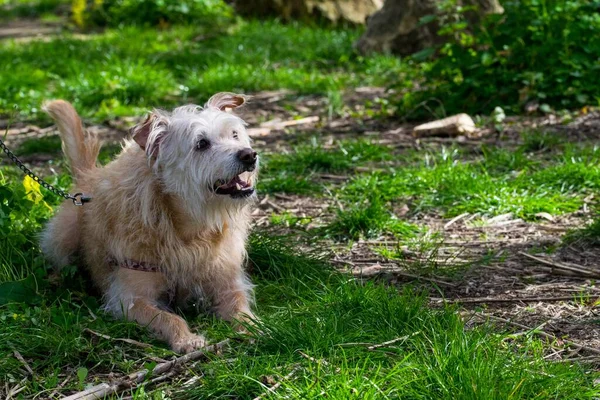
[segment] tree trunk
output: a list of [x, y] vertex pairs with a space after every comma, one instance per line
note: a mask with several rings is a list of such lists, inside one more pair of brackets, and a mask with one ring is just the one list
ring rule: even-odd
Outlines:
[[[356, 44], [356, 48], [363, 54], [375, 52], [392, 53], [402, 55], [409, 55], [442, 42], [443, 38], [438, 37], [439, 23], [438, 18], [421, 20], [425, 16], [443, 16], [439, 8], [440, 0], [386, 0], [383, 8], [368, 18], [366, 31]], [[484, 15], [492, 13], [502, 13], [503, 9], [497, 0], [458, 0], [459, 5], [468, 6], [476, 6], [476, 11], [471, 12], [466, 15], [470, 23], [477, 23]]]
[[276, 16], [286, 20], [296, 19], [305, 20], [311, 20], [322, 18], [334, 23], [343, 22], [355, 24], [364, 24], [367, 17], [380, 9], [383, 5], [383, 0], [234, 0], [235, 9], [242, 15], [263, 17], [264, 16]]

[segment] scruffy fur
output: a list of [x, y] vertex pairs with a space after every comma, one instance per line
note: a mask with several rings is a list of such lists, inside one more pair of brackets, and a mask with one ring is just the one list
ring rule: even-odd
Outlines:
[[[251, 310], [252, 286], [244, 272], [245, 248], [250, 218], [249, 209], [256, 194], [241, 198], [215, 193], [215, 182], [225, 182], [239, 175], [250, 187], [256, 184], [258, 159], [254, 168], [245, 168], [238, 158], [241, 150], [252, 150], [243, 120], [226, 111], [244, 104], [243, 96], [228, 93], [218, 93], [203, 107], [191, 105], [177, 108], [170, 113], [156, 110], [132, 130], [133, 139], [125, 141], [122, 152], [106, 167], [97, 167], [96, 160], [100, 146], [97, 138], [84, 130], [79, 115], [68, 102], [58, 100], [47, 103], [45, 109], [58, 125], [63, 143], [63, 150], [71, 166], [74, 179], [74, 192], [82, 192], [92, 197], [92, 201], [79, 208], [66, 201], [43, 232], [42, 247], [47, 257], [59, 267], [80, 259], [89, 270], [94, 283], [103, 292], [105, 309], [117, 317], [127, 318], [148, 327], [178, 352], [188, 352], [205, 345], [205, 337], [191, 332], [185, 320], [168, 310], [169, 294], [176, 305], [182, 305], [194, 301], [208, 301], [217, 315], [228, 321], [252, 321], [254, 317]], [[131, 260], [142, 261], [159, 266], [160, 272], [137, 271], [111, 265], [107, 260], [112, 257], [118, 261]], [[209, 148], [200, 148], [208, 142]]]

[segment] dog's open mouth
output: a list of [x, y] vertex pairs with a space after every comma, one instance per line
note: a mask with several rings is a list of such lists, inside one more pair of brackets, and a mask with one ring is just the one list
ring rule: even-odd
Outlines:
[[234, 198], [240, 198], [247, 197], [253, 194], [255, 190], [253, 186], [247, 181], [244, 181], [239, 175], [232, 178], [228, 183], [223, 180], [218, 180], [214, 185], [214, 189], [216, 194], [223, 195], [229, 195]]

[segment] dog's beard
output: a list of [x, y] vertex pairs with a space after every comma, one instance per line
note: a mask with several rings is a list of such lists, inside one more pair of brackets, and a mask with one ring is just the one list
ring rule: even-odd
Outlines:
[[254, 182], [253, 176], [248, 172], [243, 172], [227, 180], [219, 179], [213, 185], [214, 193], [219, 196], [228, 196], [234, 199], [242, 199], [250, 197], [255, 193]]
[[[210, 229], [221, 230], [228, 220], [233, 222], [237, 219], [236, 215], [248, 205], [253, 203], [256, 199], [255, 185], [257, 178], [257, 171], [232, 174], [224, 178], [215, 178], [215, 176], [222, 176], [227, 174], [220, 173], [208, 174], [200, 169], [177, 169], [175, 173], [172, 169], [167, 173], [163, 170], [162, 176], [163, 186], [166, 192], [176, 195], [179, 199], [179, 205], [189, 217], [193, 221]], [[218, 194], [216, 184], [220, 182], [223, 189]]]

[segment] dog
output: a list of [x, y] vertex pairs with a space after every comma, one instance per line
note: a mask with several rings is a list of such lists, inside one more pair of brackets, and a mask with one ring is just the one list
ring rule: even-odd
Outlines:
[[244, 270], [251, 204], [255, 202], [259, 160], [252, 147], [242, 119], [229, 112], [245, 104], [245, 96], [231, 93], [217, 93], [204, 106], [188, 105], [176, 108], [171, 112], [153, 110], [142, 123], [131, 129], [131, 139], [125, 140], [121, 154], [103, 168], [96, 165], [101, 144], [95, 135], [85, 131], [79, 116], [71, 104], [60, 99], [45, 104], [44, 109], [55, 121], [60, 132], [64, 152], [72, 170], [74, 191], [90, 196], [92, 200], [81, 207], [63, 204], [42, 232], [41, 247], [47, 258], [59, 268], [79, 260], [89, 270], [93, 283], [102, 291], [104, 308], [115, 317], [129, 319], [147, 327], [178, 353], [188, 353], [206, 345], [206, 337], [192, 332], [184, 319], [169, 310], [195, 302], [207, 302], [218, 317], [231, 322], [241, 332], [256, 319], [251, 309], [253, 301], [253, 287]]

